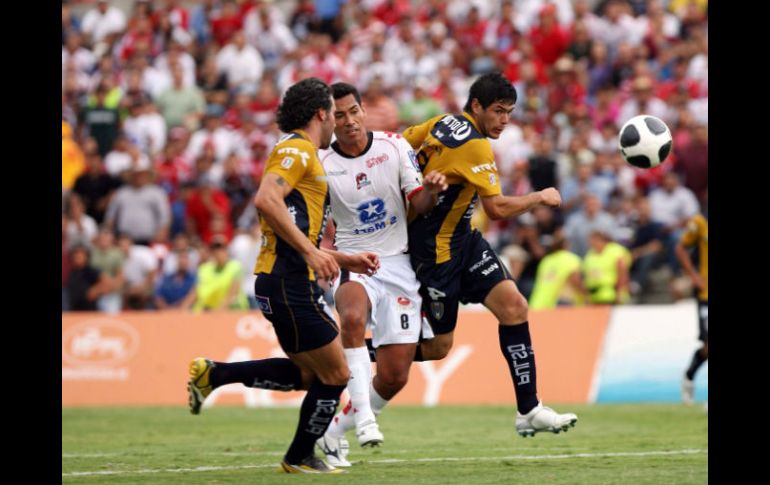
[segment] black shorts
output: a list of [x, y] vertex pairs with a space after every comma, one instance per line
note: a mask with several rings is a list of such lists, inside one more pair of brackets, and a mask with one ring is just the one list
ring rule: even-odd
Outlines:
[[459, 303], [482, 303], [491, 290], [499, 283], [507, 279], [513, 279], [507, 269], [478, 231], [474, 231], [468, 239], [465, 245], [455, 258], [447, 262], [439, 264], [428, 262], [412, 260], [412, 265], [421, 284], [420, 291], [423, 300], [422, 309], [432, 327], [435, 334], [445, 334], [453, 331], [456, 325]]
[[708, 300], [700, 300], [699, 298], [698, 303], [699, 337], [699, 341], [708, 342]]
[[272, 323], [282, 349], [289, 354], [307, 351], [322, 347], [332, 341], [339, 333], [339, 329], [323, 298], [323, 291], [316, 282], [303, 279], [287, 279], [268, 274], [260, 273], [255, 282], [255, 295], [257, 306], [268, 321]]

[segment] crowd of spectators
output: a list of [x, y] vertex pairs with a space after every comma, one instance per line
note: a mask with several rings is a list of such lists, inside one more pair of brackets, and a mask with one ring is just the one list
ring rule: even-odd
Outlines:
[[[297, 80], [313, 75], [329, 83], [345, 80], [361, 89], [369, 129], [396, 131], [444, 112], [460, 113], [474, 77], [492, 70], [502, 71], [515, 85], [519, 96], [511, 122], [493, 146], [504, 193], [518, 195], [555, 185], [565, 201], [560, 210], [541, 209], [507, 221], [487, 221], [479, 209], [473, 221], [502, 255], [526, 296], [532, 291], [539, 262], [557, 245], [583, 258], [590, 252], [593, 229], [602, 226], [604, 236], [630, 250], [628, 302], [667, 301], [691, 294], [680, 282], [673, 247], [688, 219], [707, 207], [708, 162], [708, 0], [320, 0], [270, 1], [266, 0], [132, 1], [81, 0], [62, 3], [62, 310], [183, 309], [249, 308], [253, 266], [261, 239], [253, 200], [269, 151], [280, 135], [274, 114], [282, 93]], [[663, 119], [673, 132], [673, 152], [664, 164], [649, 171], [626, 164], [617, 148], [617, 130], [630, 118], [643, 112]]]

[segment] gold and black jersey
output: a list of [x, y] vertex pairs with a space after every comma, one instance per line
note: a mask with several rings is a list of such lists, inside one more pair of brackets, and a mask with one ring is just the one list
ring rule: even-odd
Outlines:
[[[279, 141], [273, 149], [266, 164], [265, 173], [275, 173], [284, 179], [293, 189], [284, 199], [290, 215], [296, 225], [317, 248], [320, 243], [329, 211], [329, 197], [325, 172], [317, 156], [316, 149], [303, 131], [297, 130], [287, 135]], [[303, 278], [315, 280], [314, 271], [307, 264], [301, 255], [285, 241], [276, 235], [265, 219], [260, 214], [260, 223], [263, 237], [260, 253], [255, 266], [254, 273], [265, 273], [288, 278]]]
[[422, 124], [407, 128], [402, 135], [417, 152], [417, 157], [423, 175], [435, 170], [446, 176], [448, 189], [440, 194], [437, 205], [430, 213], [420, 216], [411, 211], [408, 225], [411, 257], [423, 261], [432, 261], [438, 264], [448, 261], [456, 256], [471, 233], [471, 219], [477, 198], [501, 194], [500, 183], [491, 145], [488, 139], [480, 133], [471, 115], [464, 113], [460, 115], [446, 114], [433, 118]]
[[[687, 247], [691, 247], [697, 245], [699, 266], [698, 271], [704, 280], [708, 285], [708, 221], [703, 215], [699, 214], [691, 218], [681, 238], [682, 244]], [[708, 289], [699, 291], [698, 299], [708, 301]]]

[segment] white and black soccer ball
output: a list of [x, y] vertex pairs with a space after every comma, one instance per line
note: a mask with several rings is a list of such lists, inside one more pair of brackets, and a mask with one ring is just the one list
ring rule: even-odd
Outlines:
[[657, 166], [665, 160], [672, 148], [672, 135], [667, 125], [659, 118], [649, 115], [637, 115], [624, 124], [620, 131], [619, 138], [619, 149], [627, 162], [639, 168], [652, 168]]

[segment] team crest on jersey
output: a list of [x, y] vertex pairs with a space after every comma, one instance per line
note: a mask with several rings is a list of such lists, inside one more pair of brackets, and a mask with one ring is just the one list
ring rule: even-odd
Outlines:
[[294, 159], [291, 157], [285, 157], [281, 162], [281, 166], [286, 169], [290, 169], [294, 162]]
[[362, 223], [367, 224], [375, 223], [381, 221], [386, 218], [387, 214], [384, 201], [378, 198], [360, 204], [356, 209], [359, 214], [359, 219]]
[[359, 190], [363, 187], [367, 186], [371, 184], [371, 181], [369, 181], [367, 176], [366, 173], [357, 173], [356, 178], [357, 190]]
[[489, 174], [489, 177], [490, 185], [495, 185], [496, 183], [496, 176], [493, 174]]

